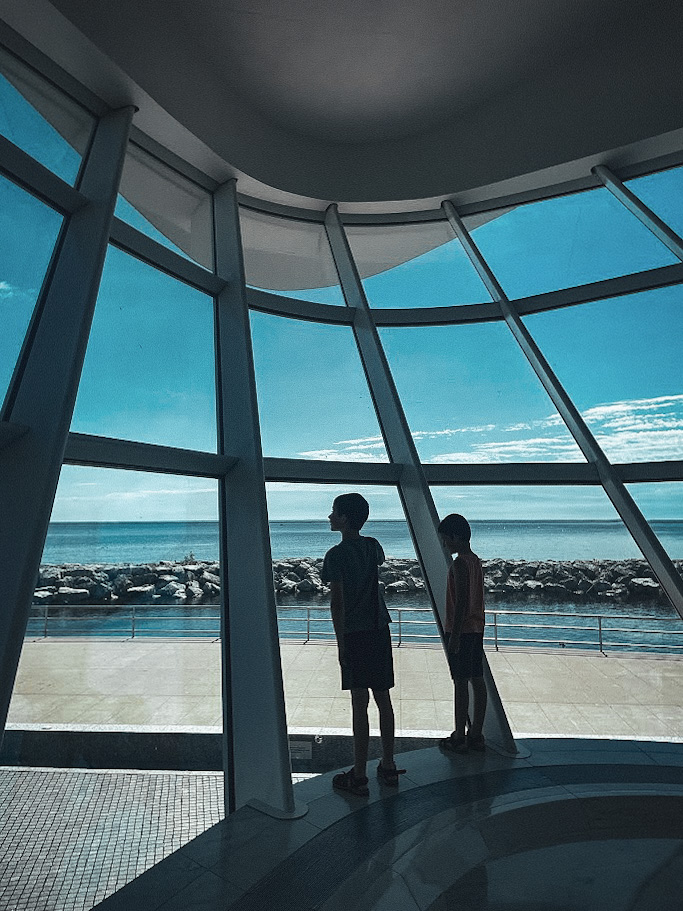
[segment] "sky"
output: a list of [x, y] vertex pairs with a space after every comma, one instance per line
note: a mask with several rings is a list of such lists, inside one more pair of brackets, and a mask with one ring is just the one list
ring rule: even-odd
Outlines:
[[[215, 452], [216, 438], [212, 300], [112, 247], [107, 257], [71, 430]], [[475, 463], [584, 461], [580, 453], [504, 322], [464, 326], [381, 329], [380, 336], [421, 459], [427, 463]], [[683, 451], [683, 387], [679, 362], [683, 324], [683, 290], [668, 288], [526, 317], [524, 321], [610, 459], [617, 462], [678, 459]], [[251, 325], [264, 455], [296, 458], [383, 461], [388, 460], [351, 330], [252, 312]], [[475, 239], [510, 299], [674, 263], [674, 256], [604, 189], [515, 208], [472, 231]], [[146, 473], [64, 466], [52, 519], [108, 521], [214, 519], [217, 513], [215, 482]], [[61, 223], [60, 215], [0, 177], [0, 396], [6, 391]], [[490, 300], [458, 241], [452, 239], [428, 253], [363, 281], [371, 307], [458, 305]], [[609, 518], [615, 515], [602, 490], [569, 488], [476, 488], [435, 490], [438, 509], [465, 511], [477, 518]], [[77, 178], [78, 156], [0, 76], [0, 131], [71, 183]], [[269, 484], [268, 499], [271, 519], [325, 518], [338, 488], [322, 485]], [[683, 168], [631, 181], [632, 189], [677, 231], [683, 226]], [[683, 484], [631, 485], [634, 497], [649, 518], [683, 518]], [[375, 518], [400, 518], [400, 506], [395, 490], [378, 487], [371, 492]], [[121, 198], [116, 214], [172, 247], [173, 245]], [[291, 295], [340, 305], [339, 287], [295, 291]], [[351, 235], [352, 248], [362, 258], [363, 235]]]

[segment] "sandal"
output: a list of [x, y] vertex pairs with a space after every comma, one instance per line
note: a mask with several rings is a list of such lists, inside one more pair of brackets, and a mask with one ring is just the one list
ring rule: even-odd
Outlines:
[[355, 778], [353, 768], [347, 772], [339, 773], [333, 777], [333, 788], [360, 796], [369, 796], [368, 781], [368, 777], [363, 777]]
[[447, 737], [439, 740], [438, 745], [440, 748], [448, 752], [456, 754], [465, 754], [468, 752], [469, 746], [467, 738], [463, 737], [456, 738], [452, 734]]
[[399, 776], [406, 773], [406, 769], [390, 768], [384, 768], [381, 761], [380, 761], [377, 768], [377, 777], [385, 785], [393, 787], [397, 787], [399, 782]]

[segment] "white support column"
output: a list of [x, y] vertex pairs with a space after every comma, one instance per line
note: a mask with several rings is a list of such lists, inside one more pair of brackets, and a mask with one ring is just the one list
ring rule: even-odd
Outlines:
[[226, 779], [226, 809], [228, 813], [247, 803], [281, 819], [302, 816], [308, 807], [294, 804], [273, 578], [257, 400], [235, 181], [230, 181], [214, 193], [216, 270], [228, 282], [217, 298], [217, 370], [219, 453], [238, 458], [233, 468], [220, 481], [221, 543], [223, 565], [222, 620], [224, 758]]
[[[331, 205], [327, 210], [325, 224], [347, 306], [353, 308], [355, 314], [353, 329], [387, 451], [392, 462], [401, 466], [398, 489], [422, 573], [442, 637], [445, 611], [446, 576], [450, 562], [439, 541], [437, 533], [438, 516], [391, 373], [336, 205]], [[486, 715], [485, 732], [488, 740], [503, 752], [517, 754], [517, 750], [504, 709], [489, 667], [486, 661], [485, 674], [489, 696], [489, 708]]]
[[499, 306], [507, 324], [523, 352], [579, 447], [589, 463], [595, 466], [603, 488], [653, 571], [667, 596], [679, 614], [683, 617], [683, 582], [671, 560], [642, 514], [614, 468], [606, 457], [571, 399], [566, 392], [523, 323], [513, 304], [509, 300], [461, 220], [452, 203], [446, 200], [442, 205], [452, 226], [492, 297]]
[[133, 110], [131, 106], [108, 114], [99, 121], [83, 171], [79, 191], [88, 201], [65, 221], [36, 306], [35, 313], [0, 418], [15, 425], [22, 425], [28, 430], [0, 452], [0, 691], [0, 731], [4, 728], [66, 443], [100, 281]]

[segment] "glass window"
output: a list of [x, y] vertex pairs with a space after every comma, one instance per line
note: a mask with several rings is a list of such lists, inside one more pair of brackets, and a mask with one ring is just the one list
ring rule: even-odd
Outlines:
[[212, 208], [211, 194], [157, 159], [133, 143], [128, 144], [115, 214], [119, 218], [170, 249], [210, 270], [214, 268], [213, 251]]
[[12, 183], [0, 177], [0, 400], [5, 396], [62, 223], [62, 217], [53, 210]]
[[612, 461], [619, 462], [679, 459], [683, 450], [683, 392], [681, 388], [680, 346], [683, 335], [683, 287], [671, 287], [525, 316], [524, 321], [607, 455]]
[[507, 210], [498, 217], [472, 229], [472, 236], [509, 298], [517, 298], [562, 289], [667, 265], [678, 261], [605, 187], [594, 190], [550, 199]]
[[251, 319], [255, 367], [264, 455], [295, 458], [359, 461], [387, 461], [386, 452], [352, 332], [349, 327], [325, 325], [252, 312]]
[[131, 724], [142, 728], [161, 725], [174, 729], [198, 725], [217, 732], [221, 730], [219, 599], [218, 489], [217, 481], [138, 472], [64, 465], [60, 477], [10, 713], [13, 724], [45, 722], [78, 726]]
[[76, 431], [158, 444], [216, 452], [217, 441], [215, 399], [214, 318], [213, 302], [210, 297], [111, 247], [107, 255], [71, 428]]
[[277, 217], [241, 207], [240, 216], [246, 282], [251, 287], [278, 293], [291, 298], [335, 305], [345, 304], [324, 226], [320, 224]]
[[583, 461], [583, 457], [505, 324], [493, 323], [439, 327], [381, 329], [380, 333], [418, 452], [422, 461], [462, 463]]
[[683, 234], [683, 168], [679, 167], [655, 173], [626, 182], [626, 186], [679, 235]]
[[[341, 691], [336, 648], [313, 648], [311, 643], [335, 643], [329, 607], [329, 591], [319, 578], [325, 552], [340, 542], [339, 532], [331, 532], [327, 518], [337, 495], [354, 491], [367, 498], [371, 512], [361, 534], [377, 538], [387, 558], [378, 573], [391, 619], [390, 629], [394, 648], [395, 675], [400, 684], [392, 693], [398, 731], [450, 730], [452, 726], [453, 700], [446, 662], [438, 661], [444, 693], [433, 693], [424, 648], [406, 655], [410, 646], [440, 646], [439, 636], [397, 491], [394, 487], [354, 485], [291, 484], [278, 482], [267, 484], [268, 508], [288, 721], [291, 726], [322, 731], [329, 728], [351, 731], [351, 716], [349, 694]], [[374, 706], [370, 716], [372, 730], [378, 728]]]
[[4, 50], [0, 49], [0, 133], [68, 183], [74, 184], [93, 128], [94, 118], [71, 99]]
[[[627, 485], [628, 490], [662, 544], [667, 551], [671, 559], [683, 561], [683, 482], [653, 482]], [[681, 564], [679, 571], [683, 569]]]
[[346, 232], [370, 306], [380, 308], [400, 308], [450, 306], [482, 302], [490, 302], [491, 298], [447, 220], [398, 226], [348, 226]]

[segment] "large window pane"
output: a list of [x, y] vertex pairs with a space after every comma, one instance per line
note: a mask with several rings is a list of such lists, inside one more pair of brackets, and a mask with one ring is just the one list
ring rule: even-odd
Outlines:
[[94, 123], [94, 118], [71, 99], [4, 50], [0, 49], [0, 133], [70, 184], [75, 183], [81, 163]]
[[459, 241], [447, 221], [397, 226], [350, 226], [345, 229], [369, 303], [372, 307], [386, 308], [451, 306], [481, 302], [490, 302], [491, 298]]
[[128, 144], [115, 214], [124, 221], [181, 255], [195, 261], [209, 270], [213, 269], [212, 195], [133, 143]]
[[506, 325], [502, 322], [442, 327], [381, 329], [381, 336], [420, 458], [424, 461], [461, 463], [577, 461], [583, 457], [522, 354]]
[[659, 172], [629, 181], [625, 184], [635, 194], [657, 215], [679, 234], [683, 234], [683, 168], [680, 167]]
[[248, 285], [255, 288], [279, 293], [287, 297], [341, 306], [345, 303], [324, 227], [320, 224], [275, 217], [241, 206], [240, 213], [241, 229], [246, 279]]
[[182, 728], [199, 725], [218, 732], [221, 726], [219, 633], [218, 499], [217, 481], [66, 465], [62, 470], [10, 712], [11, 723], [55, 723], [86, 727], [93, 725]]
[[516, 298], [562, 289], [671, 264], [678, 261], [606, 188], [546, 200], [515, 208], [472, 230], [473, 238], [509, 297]]
[[524, 321], [609, 458], [616, 462], [679, 459], [683, 450], [683, 394], [680, 351], [683, 334], [683, 287], [672, 287], [528, 316]]
[[355, 461], [387, 461], [387, 456], [351, 329], [344, 326], [327, 326], [252, 312], [251, 322], [264, 456]]
[[[361, 533], [378, 539], [387, 557], [378, 574], [392, 622], [391, 627], [396, 684], [392, 692], [397, 729], [402, 732], [451, 730], [453, 708], [452, 693], [445, 661], [437, 659], [441, 689], [433, 693], [427, 652], [440, 648], [440, 639], [396, 488], [384, 487], [272, 483], [267, 486], [274, 573], [289, 728], [319, 733], [336, 729], [351, 732], [351, 706], [347, 691], [342, 693], [336, 648], [320, 648], [335, 642], [329, 607], [329, 591], [319, 578], [324, 554], [341, 540], [339, 533], [331, 532], [327, 519], [335, 496], [355, 490], [368, 499], [370, 516]], [[379, 732], [375, 704], [370, 709], [370, 723], [374, 733]]]
[[212, 451], [216, 451], [215, 385], [213, 303], [211, 298], [189, 287], [112, 247], [107, 256], [72, 424], [72, 430], [145, 442]]
[[0, 400], [5, 396], [12, 373], [25, 336], [62, 222], [60, 215], [27, 193], [0, 176]]
[[[547, 735], [643, 737], [675, 735], [680, 716], [679, 701], [671, 697], [671, 662], [629, 662], [647, 671], [647, 688], [626, 667], [625, 655], [667, 657], [680, 656], [683, 646], [683, 624], [674, 612], [601, 488], [551, 487], [461, 487], [432, 489], [440, 516], [457, 511], [471, 520], [473, 549], [484, 561], [486, 613], [485, 646], [513, 731]], [[643, 719], [643, 703], [651, 707]], [[659, 697], [660, 685], [667, 695]]]

